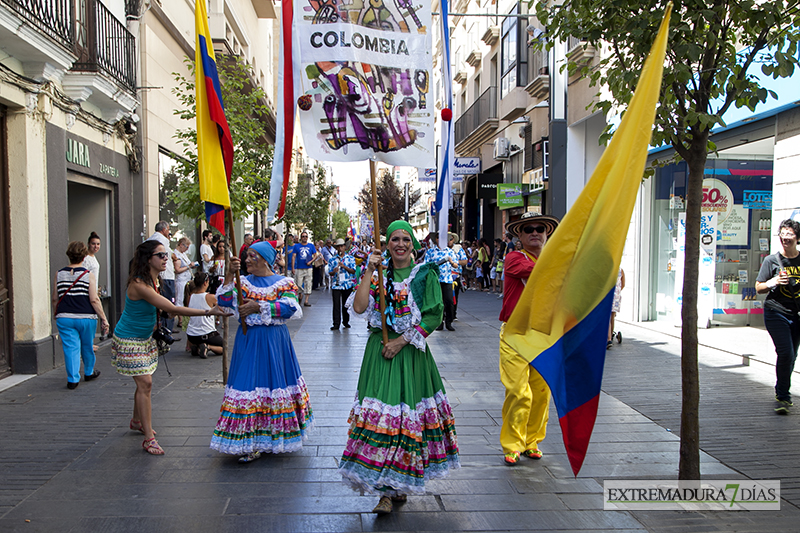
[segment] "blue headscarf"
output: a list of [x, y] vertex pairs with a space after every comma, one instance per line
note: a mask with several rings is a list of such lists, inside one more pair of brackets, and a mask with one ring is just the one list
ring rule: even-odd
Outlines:
[[266, 241], [262, 241], [251, 244], [249, 248], [253, 250], [265, 259], [265, 260], [270, 267], [272, 266], [276, 257], [276, 251], [270, 243]]

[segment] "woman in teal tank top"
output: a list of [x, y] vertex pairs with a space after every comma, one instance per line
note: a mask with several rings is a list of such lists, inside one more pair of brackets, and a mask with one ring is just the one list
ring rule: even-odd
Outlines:
[[130, 428], [144, 434], [143, 449], [152, 455], [163, 455], [164, 451], [154, 437], [155, 433], [152, 428], [151, 401], [152, 375], [157, 368], [158, 350], [153, 336], [158, 310], [182, 316], [228, 316], [227, 312], [216, 306], [211, 309], [203, 310], [176, 306], [157, 292], [157, 282], [159, 273], [166, 270], [167, 262], [170, 258], [163, 245], [156, 241], [148, 240], [138, 246], [131, 264], [127, 285], [125, 307], [112, 337], [112, 364], [120, 374], [132, 376], [136, 384], [134, 399], [133, 417], [130, 422]]

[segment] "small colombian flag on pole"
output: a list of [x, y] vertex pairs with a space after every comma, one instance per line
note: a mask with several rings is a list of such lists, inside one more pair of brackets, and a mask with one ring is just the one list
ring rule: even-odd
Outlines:
[[668, 3], [661, 26], [643, 68], [633, 97], [620, 125], [581, 194], [545, 246], [514, 311], [506, 324], [505, 341], [529, 361], [548, 383], [557, 409], [565, 447], [573, 472], [577, 476], [584, 460], [597, 414], [613, 295], [627, 233], [646, 161], [661, 85], [672, 3]]
[[196, 23], [196, 119], [200, 199], [205, 202], [206, 217], [210, 226], [217, 228], [221, 233], [225, 234], [225, 210], [230, 208], [229, 189], [233, 160], [233, 142], [225, 114], [213, 48], [208, 25], [205, 1], [199, 1], [195, 3]]

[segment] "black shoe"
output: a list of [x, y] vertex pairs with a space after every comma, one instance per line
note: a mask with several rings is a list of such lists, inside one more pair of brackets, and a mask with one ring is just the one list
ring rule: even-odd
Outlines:
[[201, 359], [207, 359], [208, 355], [208, 348], [206, 344], [205, 343], [201, 343], [198, 347], [198, 353]]
[[789, 415], [790, 409], [793, 405], [791, 401], [781, 400], [776, 400], [775, 406], [774, 410], [776, 414], [785, 415]]
[[84, 376], [84, 380], [88, 382], [99, 377], [101, 373], [100, 371], [96, 370], [90, 375], [86, 375]]
[[73, 390], [77, 388], [79, 384], [79, 382], [68, 382], [67, 387], [69, 388], [67, 389]]
[[349, 329], [351, 326], [348, 324], [344, 324], [344, 328]]
[[446, 327], [447, 330], [450, 331], [455, 331], [455, 328], [451, 325], [453, 324], [447, 324]]
[[333, 331], [334, 330], [339, 330], [339, 327], [337, 326], [333, 326], [329, 329]]

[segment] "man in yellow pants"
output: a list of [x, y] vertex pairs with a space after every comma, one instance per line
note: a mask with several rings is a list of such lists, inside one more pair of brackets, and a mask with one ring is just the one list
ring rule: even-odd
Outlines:
[[514, 350], [504, 341], [504, 328], [520, 297], [545, 243], [558, 225], [558, 220], [551, 216], [525, 213], [521, 218], [506, 225], [507, 232], [514, 234], [521, 241], [523, 249], [506, 254], [504, 268], [505, 276], [504, 297], [500, 317], [502, 323], [500, 332], [499, 361], [501, 380], [506, 390], [502, 413], [503, 418], [500, 438], [505, 464], [512, 466], [518, 463], [522, 454], [534, 460], [543, 457], [538, 445], [545, 437], [549, 413], [550, 389], [539, 373], [530, 365], [528, 360]]

